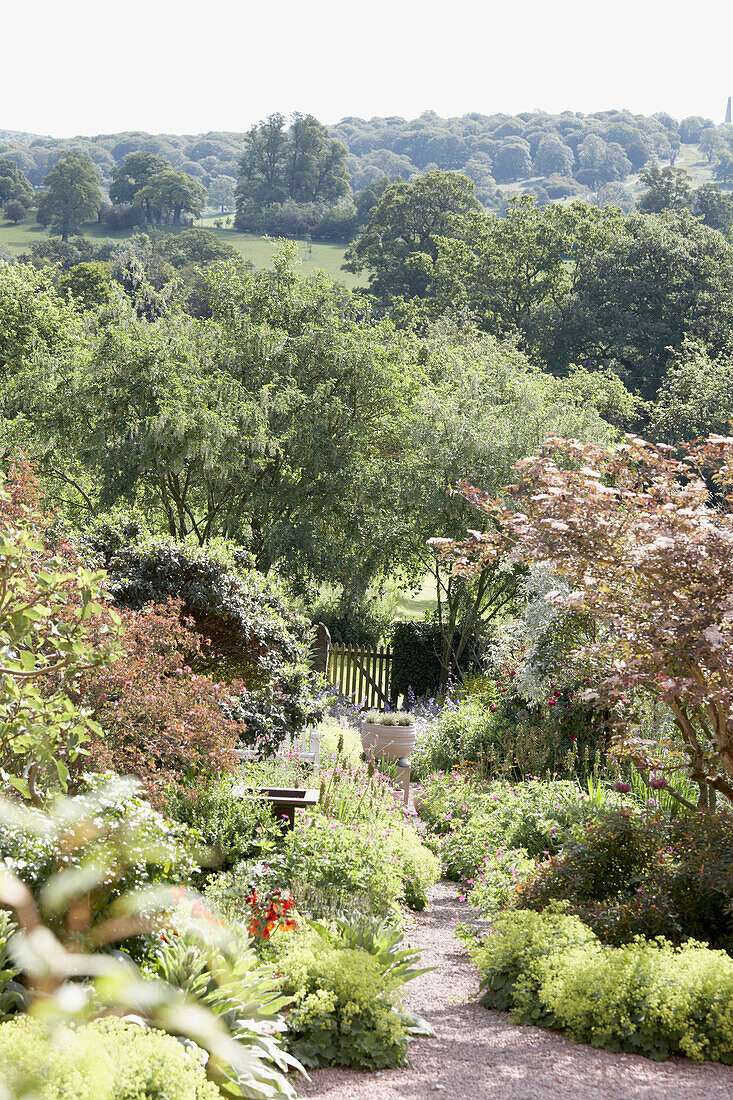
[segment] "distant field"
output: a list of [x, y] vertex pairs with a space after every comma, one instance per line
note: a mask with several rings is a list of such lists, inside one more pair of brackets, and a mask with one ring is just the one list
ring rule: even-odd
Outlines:
[[402, 594], [395, 605], [394, 618], [399, 621], [412, 620], [424, 620], [426, 612], [435, 610], [437, 606], [437, 597], [435, 581], [431, 574], [427, 574], [420, 589], [416, 592], [410, 592]]
[[[680, 149], [674, 167], [683, 168], [689, 173], [691, 186], [695, 189], [705, 183], [715, 182], [712, 167], [701, 152], [698, 145], [682, 145]], [[535, 185], [542, 185], [545, 177], [532, 177], [517, 182], [499, 185], [499, 190], [508, 197], [524, 193], [527, 189]], [[645, 187], [640, 183], [638, 174], [632, 174], [624, 180], [624, 187], [635, 197], [643, 191]]]
[[[356, 276], [341, 270], [345, 250], [344, 246], [330, 243], [297, 241], [298, 251], [302, 264], [301, 270], [303, 274], [309, 274], [321, 269], [346, 286], [353, 288], [364, 282]], [[231, 245], [256, 266], [269, 266], [274, 252], [277, 247], [277, 240], [225, 229], [215, 229], [212, 225], [215, 215], [211, 214], [197, 220], [196, 224], [209, 229], [222, 240]], [[0, 259], [5, 251], [13, 257], [28, 251], [31, 245], [48, 237], [47, 231], [30, 218], [16, 226], [0, 220]], [[123, 240], [131, 235], [129, 231], [113, 233], [105, 231], [98, 224], [84, 227], [84, 235], [92, 239]], [[164, 232], [176, 233], [181, 231], [176, 227], [163, 227]]]
[[[351, 289], [365, 284], [364, 277], [345, 272], [341, 268], [345, 251], [344, 245], [319, 242], [310, 243], [301, 240], [297, 242], [302, 274], [310, 274], [320, 269]], [[221, 239], [235, 248], [257, 267], [269, 266], [278, 243], [274, 239], [223, 228], [217, 230], [213, 225], [214, 220], [220, 216], [215, 213], [207, 213], [195, 223], [209, 229]], [[5, 253], [13, 257], [28, 251], [31, 244], [47, 237], [47, 232], [30, 218], [16, 227], [0, 219], [0, 260]], [[681, 145], [675, 165], [689, 172], [693, 188], [714, 180], [712, 170], [696, 145]], [[84, 234], [93, 239], [123, 240], [130, 235], [129, 231], [114, 233], [105, 232], [99, 225], [85, 226]], [[500, 190], [509, 196], [521, 193], [532, 185], [543, 183], [542, 178], [536, 177], [501, 186]], [[625, 182], [626, 187], [635, 197], [643, 190], [638, 175], [631, 175]], [[164, 232], [175, 233], [181, 231], [174, 227], [163, 227]]]

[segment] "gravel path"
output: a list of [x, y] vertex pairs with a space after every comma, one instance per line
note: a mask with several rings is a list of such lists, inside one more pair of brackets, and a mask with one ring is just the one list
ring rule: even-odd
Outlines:
[[411, 1046], [409, 1068], [372, 1073], [338, 1068], [311, 1071], [311, 1081], [298, 1086], [303, 1095], [328, 1100], [425, 1100], [443, 1094], [451, 1100], [476, 1100], [480, 1098], [568, 1100], [569, 1091], [573, 1100], [644, 1098], [648, 1100], [692, 1100], [733, 1098], [733, 1067], [675, 1059], [660, 1064], [634, 1055], [617, 1054], [574, 1043], [565, 1036], [543, 1029], [515, 1026], [506, 1014], [484, 1009], [477, 1002], [479, 977], [463, 948], [453, 935], [453, 922], [475, 923], [474, 910], [458, 901], [454, 884], [441, 882], [431, 890], [429, 906], [409, 931], [409, 943], [422, 949], [422, 964], [438, 968], [410, 982], [405, 988], [407, 1006], [427, 1018], [436, 1029], [437, 1038], [416, 1040]]

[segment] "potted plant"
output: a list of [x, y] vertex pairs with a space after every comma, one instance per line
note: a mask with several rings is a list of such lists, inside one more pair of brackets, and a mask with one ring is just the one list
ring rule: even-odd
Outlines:
[[374, 710], [368, 710], [362, 715], [361, 730], [362, 744], [365, 754], [378, 760], [406, 760], [415, 746], [416, 730], [414, 717], [406, 711], [381, 712]]

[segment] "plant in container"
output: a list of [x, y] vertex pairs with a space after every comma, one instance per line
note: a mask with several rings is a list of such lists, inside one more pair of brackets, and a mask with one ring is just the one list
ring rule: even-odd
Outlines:
[[362, 747], [367, 757], [379, 760], [407, 760], [415, 745], [416, 729], [414, 715], [404, 711], [382, 712], [370, 710], [362, 714], [361, 729]]

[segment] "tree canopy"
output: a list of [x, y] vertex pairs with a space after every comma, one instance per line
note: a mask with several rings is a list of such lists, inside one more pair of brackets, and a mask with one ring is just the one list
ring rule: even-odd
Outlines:
[[45, 191], [39, 196], [39, 215], [50, 218], [50, 232], [61, 237], [62, 241], [68, 241], [69, 235], [78, 232], [85, 222], [95, 219], [101, 204], [98, 173], [91, 159], [86, 153], [72, 152], [64, 159], [58, 162], [44, 178]]

